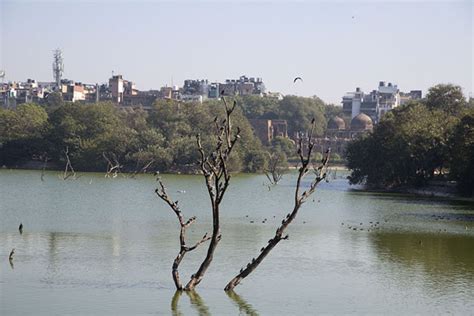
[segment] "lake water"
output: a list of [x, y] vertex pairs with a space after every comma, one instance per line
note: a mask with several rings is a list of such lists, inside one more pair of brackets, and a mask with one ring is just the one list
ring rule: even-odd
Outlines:
[[[370, 314], [474, 314], [474, 205], [467, 202], [391, 194], [369, 193], [352, 190], [343, 177], [322, 184], [312, 199], [305, 204], [288, 231], [290, 238], [277, 246], [253, 274], [246, 278], [230, 296], [222, 290], [225, 285], [259, 250], [272, 237], [277, 226], [291, 208], [295, 175], [285, 175], [280, 184], [270, 190], [264, 185], [266, 178], [260, 175], [240, 175], [233, 177], [222, 207], [222, 240], [215, 254], [214, 261], [196, 292], [176, 295], [171, 275], [171, 265], [179, 249], [177, 216], [154, 194], [156, 182], [152, 176], [140, 176], [135, 179], [119, 177], [114, 179], [104, 178], [103, 174], [84, 174], [76, 180], [60, 180], [57, 172], [48, 172], [42, 182], [38, 171], [0, 170], [0, 315], [143, 314], [168, 315], [259, 315]], [[211, 231], [211, 220], [207, 195], [201, 176], [164, 175], [163, 179], [174, 199], [178, 199], [186, 218], [196, 215], [198, 221], [188, 230], [187, 239], [192, 244], [207, 231]], [[185, 256], [180, 270], [183, 283], [196, 271], [208, 248], [206, 244]], [[12, 267], [9, 262], [8, 256], [12, 248], [16, 249]], [[21, 221], [25, 227], [21, 236], [17, 228]], [[370, 228], [371, 223], [380, 222], [378, 229]]]

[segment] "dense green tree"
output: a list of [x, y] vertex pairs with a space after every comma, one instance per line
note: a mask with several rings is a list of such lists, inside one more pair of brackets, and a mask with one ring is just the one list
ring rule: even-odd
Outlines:
[[271, 145], [272, 149], [275, 151], [280, 151], [284, 153], [287, 157], [292, 157], [296, 155], [296, 147], [294, 141], [288, 138], [277, 136], [272, 140]]
[[324, 115], [326, 119], [326, 121], [330, 121], [328, 120], [337, 116], [341, 117], [343, 117], [343, 111], [342, 106], [337, 106], [333, 104], [326, 104], [324, 107]]
[[454, 180], [458, 181], [460, 191], [464, 194], [471, 196], [474, 196], [474, 108], [470, 108], [462, 114], [459, 122], [455, 125], [450, 141], [450, 175]]
[[373, 133], [352, 142], [348, 146], [346, 154], [348, 166], [352, 171], [350, 178], [351, 183], [365, 183], [371, 186], [389, 187], [407, 184], [414, 185], [423, 185], [437, 173], [441, 173], [447, 161], [448, 143], [452, 127], [456, 120], [454, 117], [447, 116], [444, 112], [437, 110], [431, 111], [421, 103], [413, 103], [396, 109], [386, 114], [382, 120], [374, 129]]
[[447, 113], [453, 115], [459, 114], [463, 108], [467, 105], [467, 103], [460, 86], [449, 84], [439, 84], [434, 86], [429, 89], [425, 99], [425, 103], [429, 109], [438, 110], [442, 110]]
[[277, 119], [278, 115], [279, 101], [275, 98], [263, 98], [259, 96], [252, 95], [248, 95], [237, 98], [237, 102], [242, 109], [244, 115], [249, 119]]
[[294, 96], [285, 96], [280, 102], [278, 113], [278, 118], [283, 119], [288, 121], [288, 133], [291, 138], [296, 132], [307, 131], [311, 128], [311, 122], [314, 117], [315, 120], [315, 126], [314, 133], [319, 136], [323, 135], [326, 128], [327, 123], [324, 116], [324, 104], [320, 99], [312, 98], [306, 98]]

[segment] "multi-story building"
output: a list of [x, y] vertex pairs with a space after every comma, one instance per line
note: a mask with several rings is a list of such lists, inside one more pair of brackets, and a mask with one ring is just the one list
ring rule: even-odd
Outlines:
[[346, 116], [350, 116], [352, 119], [361, 113], [368, 115], [375, 123], [379, 122], [383, 115], [402, 104], [408, 102], [408, 100], [421, 99], [421, 90], [413, 90], [408, 93], [400, 92], [397, 86], [391, 83], [385, 84], [384, 80], [379, 82], [378, 90], [373, 90], [366, 95], [360, 88], [356, 88], [356, 92], [350, 92], [343, 96], [342, 105], [343, 103], [343, 112]]

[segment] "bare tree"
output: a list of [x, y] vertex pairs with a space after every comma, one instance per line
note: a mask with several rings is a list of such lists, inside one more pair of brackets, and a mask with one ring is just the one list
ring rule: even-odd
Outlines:
[[102, 155], [105, 160], [106, 160], [107, 164], [107, 170], [105, 176], [106, 178], [113, 177], [111, 178], [116, 178], [122, 167], [123, 167], [119, 162], [115, 154], [112, 153], [110, 158], [107, 156], [105, 152], [103, 152]]
[[286, 157], [283, 153], [279, 152], [274, 152], [270, 154], [270, 155], [268, 163], [268, 168], [265, 169], [264, 172], [268, 180], [269, 180], [270, 184], [275, 185], [282, 179], [283, 173], [286, 169], [284, 165], [287, 162], [285, 161]]
[[[287, 228], [295, 218], [301, 206], [314, 192], [318, 184], [326, 178], [327, 174], [327, 166], [329, 158], [330, 149], [327, 150], [321, 162], [320, 166], [316, 167], [312, 164], [311, 159], [313, 152], [314, 143], [312, 138], [314, 127], [314, 118], [312, 121], [312, 126], [306, 146], [306, 155], [303, 144], [303, 137], [299, 137], [297, 152], [299, 156], [301, 165], [299, 169], [294, 198], [294, 203], [293, 210], [282, 220], [282, 224], [278, 227], [273, 238], [271, 238], [265, 246], [261, 248], [260, 253], [257, 257], [252, 259], [245, 268], [242, 268], [238, 274], [225, 286], [225, 291], [231, 291], [246, 277], [257, 268], [262, 261], [281, 240], [287, 240], [290, 235], [284, 235], [285, 231]], [[310, 186], [302, 193], [300, 193], [303, 178], [309, 173], [311, 167], [314, 171], [314, 178], [311, 182]]]
[[[233, 148], [240, 137], [240, 130], [238, 127], [235, 135], [232, 131], [231, 116], [236, 106], [235, 100], [233, 106], [229, 107], [225, 99], [226, 98], [222, 98], [225, 106], [225, 119], [220, 122], [217, 116], [214, 120], [217, 140], [213, 150], [209, 153], [203, 148], [200, 134], [196, 135], [198, 150], [200, 154], [199, 165], [201, 171], [205, 179], [205, 182], [211, 203], [213, 223], [212, 235], [209, 238], [206, 233], [195, 245], [190, 247], [186, 245], [184, 237], [186, 228], [194, 222], [195, 216], [185, 222], [183, 218], [177, 202], [173, 202], [169, 197], [163, 184], [159, 178], [160, 187], [155, 190], [156, 194], [171, 207], [177, 216], [181, 227], [180, 232], [180, 251], [173, 263], [172, 273], [177, 289], [191, 291], [200, 283], [212, 261], [215, 250], [221, 238], [220, 225], [220, 205], [227, 189], [231, 178], [227, 163]], [[207, 253], [196, 273], [191, 276], [189, 281], [184, 288], [180, 282], [178, 268], [180, 263], [186, 253], [194, 249], [207, 240], [211, 240], [210, 241]]]
[[67, 180], [70, 177], [76, 178], [76, 172], [75, 172], [70, 160], [69, 155], [69, 150], [68, 146], [66, 146], [66, 150], [64, 152], [66, 158], [66, 162], [65, 169], [63, 175], [63, 180]]

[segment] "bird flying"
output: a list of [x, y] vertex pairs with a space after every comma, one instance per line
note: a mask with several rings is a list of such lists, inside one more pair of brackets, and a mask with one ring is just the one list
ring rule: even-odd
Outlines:
[[299, 80], [303, 82], [303, 81], [301, 77], [297, 77], [293, 79], [295, 80], [292, 82], [296, 83], [297, 80]]

